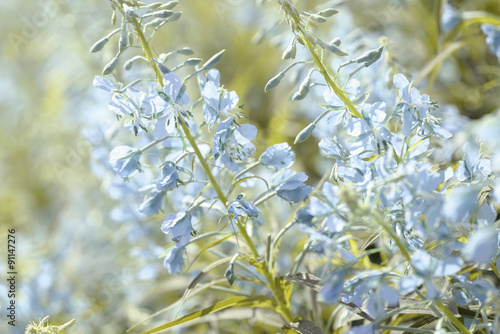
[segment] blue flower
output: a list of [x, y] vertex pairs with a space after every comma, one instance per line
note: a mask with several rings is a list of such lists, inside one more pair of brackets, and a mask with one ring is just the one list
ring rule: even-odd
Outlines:
[[[222, 116], [231, 117], [236, 116], [239, 114], [231, 112], [238, 107], [237, 106], [239, 99], [235, 91], [228, 92], [219, 86], [219, 78], [218, 71], [214, 69], [209, 71], [208, 79], [203, 88], [201, 94], [205, 103], [202, 108], [205, 120], [211, 129], [219, 119]], [[213, 72], [215, 70], [217, 74]]]
[[493, 25], [487, 24], [483, 24], [482, 26], [481, 24], [481, 29], [484, 34], [487, 35], [486, 42], [489, 48], [490, 53], [497, 56], [499, 63], [500, 61], [500, 27]]
[[361, 110], [362, 112], [363, 118], [351, 118], [347, 119], [344, 126], [348, 134], [354, 137], [350, 150], [352, 155], [357, 155], [368, 151], [374, 154], [381, 151], [391, 140], [391, 134], [387, 128], [383, 124], [386, 117], [385, 109], [386, 107], [385, 103], [381, 102], [370, 105], [368, 104], [363, 106]]
[[328, 157], [335, 159], [345, 160], [346, 159], [348, 155], [348, 151], [344, 146], [337, 138], [335, 135], [333, 138], [323, 138], [318, 145], [320, 149], [324, 151]]
[[93, 81], [93, 85], [97, 88], [103, 90], [107, 92], [113, 92], [118, 90], [118, 86], [111, 80], [106, 77], [99, 76], [95, 76]]
[[461, 270], [463, 265], [463, 261], [461, 258], [450, 256], [443, 259], [438, 259], [423, 250], [416, 250], [413, 255], [411, 262], [416, 274], [415, 276], [405, 277], [399, 283], [398, 289], [400, 293], [404, 295], [412, 292], [420, 285], [424, 283], [428, 299], [435, 300], [441, 296], [442, 292], [433, 282], [435, 278], [440, 278], [446, 276], [450, 276], [455, 274]]
[[374, 334], [375, 332], [374, 325], [372, 324], [367, 324], [369, 325], [358, 326], [352, 327], [347, 334]]
[[240, 199], [243, 198], [243, 194], [240, 194], [236, 199], [230, 202], [227, 211], [231, 219], [238, 220], [240, 216], [246, 216], [252, 219], [258, 218], [259, 212], [256, 206], [253, 203]]
[[181, 247], [186, 245], [190, 238], [190, 234], [193, 230], [191, 222], [191, 213], [184, 211], [176, 213], [172, 213], [167, 216], [162, 224], [161, 229], [163, 233], [171, 235], [177, 247]]
[[402, 132], [405, 136], [409, 136], [415, 128], [419, 128], [421, 137], [427, 134], [435, 135], [442, 139], [447, 139], [451, 137], [451, 133], [438, 125], [439, 121], [433, 116], [429, 112], [430, 109], [435, 107], [427, 94], [421, 95], [419, 90], [411, 85], [407, 78], [402, 74], [396, 74], [393, 79], [394, 86], [399, 89], [399, 95], [403, 101], [396, 107], [402, 109], [402, 117], [403, 127]]
[[468, 241], [463, 250], [463, 254], [468, 258], [478, 263], [485, 264], [491, 263], [493, 257], [497, 255], [499, 251], [499, 242], [498, 238], [499, 234], [497, 229], [492, 228], [488, 228], [486, 229], [477, 231], [470, 237]]
[[441, 21], [441, 26], [443, 30], [444, 31], [448, 31], [452, 29], [458, 24], [459, 24], [462, 19], [461, 13], [451, 5], [447, 2], [444, 7], [442, 16]]
[[492, 171], [491, 166], [491, 161], [487, 159], [482, 159], [477, 145], [468, 142], [465, 143], [463, 148], [464, 154], [464, 160], [460, 161], [456, 171], [456, 176], [459, 181], [467, 181], [486, 180]]
[[126, 116], [150, 107], [149, 103], [145, 102], [146, 95], [145, 93], [134, 88], [130, 87], [123, 93], [115, 93], [112, 98], [112, 101], [108, 105], [109, 109], [119, 116]]
[[372, 317], [377, 318], [382, 315], [386, 314], [386, 307], [395, 307], [399, 305], [399, 296], [397, 292], [385, 283], [380, 283], [375, 289], [368, 299], [366, 307], [369, 313]]
[[178, 76], [172, 72], [170, 72], [164, 75], [163, 80], [164, 85], [163, 90], [157, 89], [158, 94], [160, 98], [156, 98], [151, 101], [152, 106], [155, 114], [161, 115], [161, 116], [156, 126], [160, 128], [161, 133], [159, 136], [164, 137], [175, 132], [179, 124], [180, 119], [184, 120], [190, 116], [190, 112], [181, 107], [189, 103], [189, 97], [185, 91], [185, 87]]
[[329, 274], [325, 280], [321, 289], [321, 297], [324, 302], [329, 304], [333, 304], [337, 303], [339, 298], [343, 291], [345, 274], [343, 269], [339, 269]]
[[153, 112], [152, 102], [158, 96], [152, 95], [147, 95], [143, 92], [131, 87], [126, 89], [126, 93], [115, 93], [112, 98], [112, 100], [108, 105], [109, 109], [119, 116], [127, 116], [125, 123], [125, 127], [130, 128], [134, 133], [136, 135], [145, 131], [147, 126], [144, 124], [143, 117], [149, 118]]
[[178, 184], [179, 177], [178, 173], [177, 168], [173, 163], [168, 163], [162, 168], [160, 176], [158, 180], [157, 179], [156, 188], [160, 191], [166, 191], [174, 189]]
[[139, 151], [128, 146], [117, 146], [110, 152], [109, 161], [114, 171], [118, 173], [122, 178], [126, 179], [138, 169], [140, 165], [139, 161], [140, 153]]
[[169, 274], [173, 274], [179, 272], [181, 269], [183, 265], [183, 255], [185, 248], [183, 247], [173, 247], [167, 254], [164, 261], [164, 267], [168, 270]]
[[165, 194], [163, 191], [153, 190], [149, 196], [144, 202], [140, 204], [138, 208], [138, 212], [144, 215], [151, 215], [155, 214], [161, 209], [162, 205], [162, 201]]
[[480, 189], [474, 184], [459, 184], [453, 188], [447, 197], [447, 201], [443, 204], [442, 212], [444, 216], [456, 222], [467, 222], [475, 210], [477, 209], [478, 201], [477, 197]]
[[[337, 96], [332, 90], [329, 89], [324, 91], [324, 97], [326, 104], [323, 108], [333, 109], [326, 117], [326, 123], [330, 125], [337, 125], [343, 122], [344, 117], [348, 115], [345, 105]], [[347, 96], [351, 101], [355, 101], [359, 94], [361, 90], [359, 81], [355, 79], [351, 79], [347, 84], [345, 88], [345, 92]]]
[[216, 160], [220, 157], [222, 163], [232, 171], [237, 171], [238, 167], [237, 163], [252, 156], [255, 151], [255, 147], [251, 142], [255, 137], [257, 133], [256, 127], [250, 124], [245, 124], [239, 125], [235, 123], [233, 118], [229, 118], [218, 124], [214, 138], [214, 144], [212, 152]]
[[337, 161], [338, 167], [338, 176], [343, 180], [348, 180], [360, 186], [364, 187], [368, 185], [371, 180], [375, 177], [374, 167], [372, 163], [367, 162], [362, 160], [359, 156], [355, 155], [350, 157], [349, 161], [345, 164], [341, 161]]
[[287, 201], [292, 202], [298, 202], [306, 199], [308, 195], [312, 192], [312, 187], [304, 184], [308, 177], [304, 172], [297, 173], [290, 170], [284, 170], [275, 176], [274, 184], [277, 184], [276, 188], [277, 196]]
[[286, 142], [284, 143], [276, 144], [267, 148], [265, 152], [261, 155], [260, 159], [260, 163], [264, 166], [270, 169], [281, 170], [290, 167], [294, 163], [295, 159], [295, 155], [290, 146]]

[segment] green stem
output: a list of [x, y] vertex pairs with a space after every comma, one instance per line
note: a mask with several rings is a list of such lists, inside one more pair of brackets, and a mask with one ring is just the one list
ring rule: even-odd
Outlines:
[[292, 20], [300, 32], [307, 47], [314, 59], [315, 64], [318, 70], [323, 76], [325, 80], [329, 86], [343, 103], [346, 105], [349, 111], [353, 116], [358, 118], [362, 118], [361, 113], [357, 109], [352, 102], [346, 95], [342, 90], [331, 78], [321, 59], [317, 55], [312, 44], [307, 37], [306, 33], [301, 25], [300, 19], [292, 8], [291, 8], [289, 3], [282, 1], [278, 1], [280, 5], [287, 14]]
[[131, 21], [136, 31], [138, 37], [143, 47], [143, 48], [145, 55], [155, 72], [157, 80], [157, 82], [162, 88], [163, 86], [163, 76], [159, 69], [153, 61], [153, 55], [150, 46], [143, 33], [141, 27], [139, 23], [135, 18], [131, 18]]
[[464, 326], [456, 316], [452, 314], [450, 310], [440, 302], [436, 301], [435, 300], [435, 305], [444, 313], [455, 327], [463, 334], [469, 334], [469, 330]]
[[426, 333], [430, 334], [434, 333], [434, 330], [424, 329], [407, 327], [397, 326], [379, 326], [377, 327], [383, 330], [396, 331], [411, 333]]

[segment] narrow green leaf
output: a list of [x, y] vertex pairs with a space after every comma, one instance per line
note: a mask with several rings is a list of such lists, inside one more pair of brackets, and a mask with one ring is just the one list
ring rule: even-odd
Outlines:
[[245, 297], [234, 297], [218, 302], [211, 306], [195, 312], [172, 321], [143, 333], [141, 334], [150, 334], [155, 333], [192, 321], [221, 310], [237, 307], [263, 307], [268, 308], [273, 306], [273, 301], [265, 296], [258, 296], [249, 298]]
[[178, 310], [176, 316], [178, 315], [183, 305], [183, 304], [191, 292], [201, 280], [204, 276], [205, 276], [212, 270], [218, 266], [227, 263], [231, 261], [232, 257], [226, 257], [212, 263], [205, 267], [193, 280], [189, 285], [185, 292], [184, 293]]
[[196, 261], [199, 256], [209, 249], [225, 241], [231, 237], [233, 236], [233, 234], [229, 234], [219, 239], [204, 246], [193, 259], [190, 264], [186, 270], [187, 273], [191, 267], [195, 261]]
[[301, 334], [324, 334], [324, 332], [318, 325], [311, 321], [305, 320], [299, 320], [298, 322], [289, 324], [286, 326]]

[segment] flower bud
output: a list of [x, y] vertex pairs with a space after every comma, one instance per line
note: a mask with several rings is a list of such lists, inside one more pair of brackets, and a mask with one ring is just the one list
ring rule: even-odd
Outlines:
[[369, 51], [356, 59], [357, 64], [358, 63], [365, 63], [365, 67], [368, 67], [379, 59], [380, 59], [383, 50], [383, 46], [380, 46], [378, 49]]
[[294, 39], [283, 53], [282, 58], [283, 59], [294, 59], [296, 54], [296, 43], [295, 39]]
[[347, 53], [339, 48], [334, 44], [321, 42], [317, 42], [317, 44], [318, 44], [329, 51], [339, 56], [348, 56], [348, 53]]
[[124, 63], [124, 65], [123, 66], [125, 70], [130, 70], [132, 66], [135, 59], [133, 58], [128, 60]]
[[309, 91], [310, 86], [309, 85], [309, 80], [304, 80], [304, 82], [299, 86], [299, 90], [292, 96], [292, 100], [300, 100], [304, 99], [307, 95]]
[[170, 10], [174, 8], [178, 3], [178, 1], [170, 1], [160, 6], [160, 9], [165, 9]]
[[338, 13], [338, 11], [332, 8], [328, 8], [328, 9], [323, 10], [317, 13], [317, 15], [319, 15], [323, 17], [330, 17]]
[[168, 22], [172, 22], [176, 21], [181, 17], [182, 13], [183, 12], [175, 12], [174, 14], [169, 17], [164, 21]]
[[100, 41], [95, 42], [93, 46], [91, 47], [90, 52], [93, 53], [100, 51], [109, 40], [109, 38], [107, 37], [105, 37], [99, 40]]
[[341, 42], [341, 39], [338, 37], [337, 37], [333, 39], [328, 43], [335, 45], [336, 46], [340, 46]]
[[131, 48], [134, 44], [134, 35], [130, 32], [128, 32], [128, 43], [130, 47], [131, 45]]
[[294, 144], [297, 144], [303, 142], [309, 138], [316, 126], [314, 123], [311, 123], [298, 134], [295, 139]]
[[127, 31], [125, 27], [126, 26], [124, 26], [121, 34], [119, 40], [119, 51], [120, 53], [124, 51], [127, 47], [128, 43], [128, 38]]
[[233, 284], [235, 279], [234, 268], [234, 264], [232, 263], [230, 263], [228, 268], [227, 269], [225, 273], [225, 277], [227, 278], [229, 284], [231, 285]]
[[191, 48], [187, 47], [183, 47], [185, 48], [181, 48], [176, 51], [176, 53], [184, 55], [190, 55], [194, 54], [194, 52]]
[[162, 3], [160, 2], [154, 2], [156, 3], [152, 3], [144, 7], [145, 8], [152, 9], [156, 9], [162, 5]]
[[219, 63], [225, 50], [222, 50], [207, 61], [202, 67], [203, 70], [208, 70], [210, 69]]
[[284, 76], [284, 74], [285, 73], [281, 72], [274, 77], [269, 80], [264, 89], [265, 92], [275, 87], [279, 84], [281, 80]]
[[161, 63], [162, 62], [158, 62], [156, 59], [152, 58], [153, 62], [155, 62], [158, 68], [164, 75], [171, 72], [169, 68]]
[[174, 13], [173, 11], [167, 10], [162, 10], [158, 11], [150, 13], [143, 15], [143, 17], [147, 17], [162, 18], [167, 18], [173, 15]]
[[323, 23], [326, 22], [326, 19], [322, 16], [316, 14], [312, 14], [311, 17], [314, 20], [319, 23]]
[[164, 20], [159, 18], [156, 18], [144, 24], [145, 27], [152, 27], [154, 28], [160, 25]]
[[103, 76], [112, 73], [116, 66], [118, 62], [118, 58], [119, 54], [118, 53], [104, 68], [102, 74]]
[[189, 66], [195, 66], [199, 64], [202, 60], [201, 58], [190, 58], [185, 61], [184, 60], [184, 65]]

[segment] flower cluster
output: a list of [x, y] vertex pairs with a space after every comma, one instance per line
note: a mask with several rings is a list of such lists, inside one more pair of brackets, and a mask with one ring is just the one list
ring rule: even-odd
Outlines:
[[[237, 284], [246, 288], [245, 280], [260, 283], [273, 297], [262, 295], [242, 300], [240, 305], [255, 307], [269, 302], [287, 326], [301, 333], [312, 323], [295, 321], [310, 314], [292, 314], [301, 297], [292, 297], [290, 280], [318, 290], [321, 305], [340, 304], [345, 312], [351, 312], [367, 323], [351, 327], [348, 333], [373, 333], [378, 329], [392, 329], [385, 322], [398, 317], [406, 309], [424, 308], [433, 320], [439, 319], [449, 330], [463, 332], [476, 327], [492, 329], [500, 323], [494, 298], [500, 290], [483, 278], [483, 273], [499, 276], [500, 231], [493, 199], [495, 171], [486, 151], [473, 141], [462, 146], [463, 157], [456, 163], [443, 153], [452, 141], [452, 132], [441, 122], [439, 105], [401, 73], [392, 77], [393, 86], [370, 99], [369, 88], [352, 76], [377, 63], [384, 51], [383, 45], [339, 64], [334, 78], [327, 69], [327, 51], [339, 58], [349, 56], [337, 38], [325, 43], [311, 28], [337, 12], [330, 8], [314, 13], [298, 11], [290, 1], [278, 0], [294, 36], [283, 56], [284, 60], [296, 58], [297, 43], [304, 46], [305, 59], [294, 62], [268, 82], [265, 91], [275, 88], [291, 68], [298, 64], [312, 67], [291, 99], [300, 101], [313, 94], [313, 86], [326, 86], [319, 104], [324, 110], [296, 138], [296, 145], [317, 137], [321, 127], [329, 127], [330, 133], [320, 138], [317, 145], [324, 156], [321, 173], [325, 175], [314, 188], [308, 184], [308, 174], [291, 169], [297, 157], [287, 142], [269, 146], [255, 160], [257, 127], [244, 121], [238, 95], [220, 85], [220, 73], [213, 67], [221, 61], [222, 51], [200, 66], [201, 59], [191, 58], [170, 66], [168, 54], [153, 59], [144, 27], [159, 27], [174, 17], [173, 3], [144, 5], [139, 2], [113, 1], [114, 9], [123, 15], [123, 33], [137, 36], [154, 72], [154, 79], [134, 81], [125, 86], [112, 75], [119, 57], [128, 44], [120, 38], [118, 55], [104, 69], [104, 76], [95, 78], [93, 85], [111, 94], [109, 106], [132, 136], [117, 136], [120, 142], [111, 149], [107, 163], [115, 173], [113, 184], [128, 181], [127, 191], [136, 207], [135, 212], [152, 220], [163, 219], [160, 230], [175, 244], [165, 251], [164, 265], [170, 274], [182, 272], [190, 251], [209, 237], [217, 239], [204, 245], [189, 267], [206, 251], [222, 257], [198, 275], [185, 293], [185, 298], [202, 277], [219, 265], [230, 263], [225, 275], [230, 286], [236, 281], [235, 264], [240, 264], [250, 275]], [[295, 230], [306, 244], [297, 258], [280, 261], [278, 251], [284, 235]], [[453, 306], [485, 314], [464, 322], [444, 304], [444, 300], [452, 300]], [[498, 55], [498, 32], [494, 26], [483, 26], [490, 50]], [[183, 79], [174, 71], [188, 65], [194, 66]], [[287, 216], [288, 223], [269, 228], [272, 223]], [[284, 276], [277, 275], [278, 269], [290, 273]], [[193, 77], [198, 78], [198, 85], [190, 84]], [[333, 331], [330, 321], [324, 329]], [[446, 22], [446, 30], [454, 25]], [[265, 241], [260, 235], [269, 233]]]

